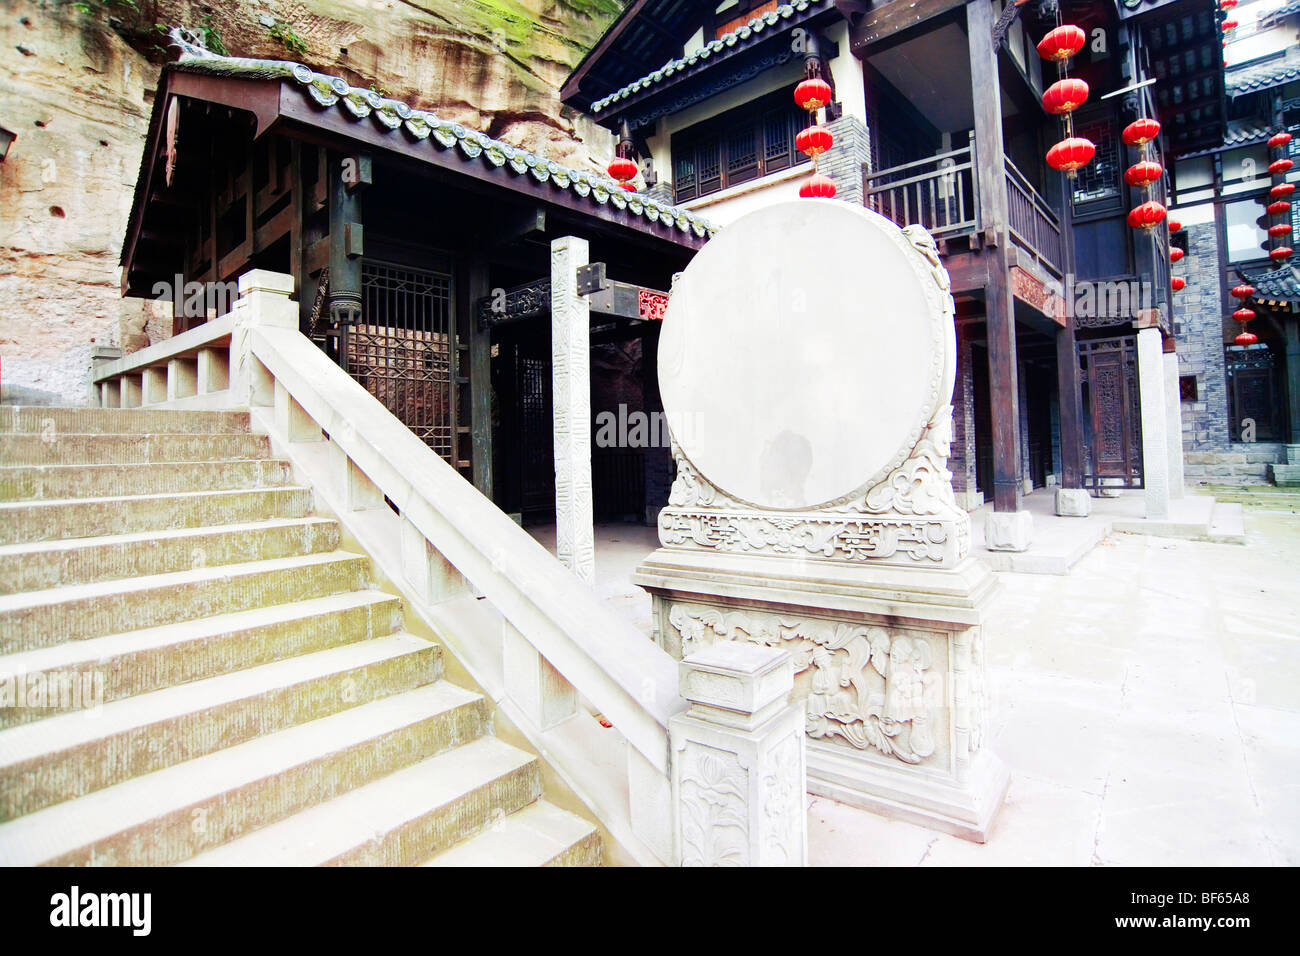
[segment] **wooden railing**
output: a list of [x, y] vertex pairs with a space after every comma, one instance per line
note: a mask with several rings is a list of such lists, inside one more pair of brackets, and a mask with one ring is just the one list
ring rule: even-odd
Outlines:
[[1009, 158], [1004, 157], [1006, 175], [1008, 208], [1008, 230], [1013, 240], [1058, 279], [1063, 274], [1064, 252], [1059, 218]]
[[971, 232], [979, 229], [979, 208], [971, 147], [956, 150], [874, 172], [863, 169], [866, 206], [902, 226], [917, 223], [923, 225], [937, 239]]

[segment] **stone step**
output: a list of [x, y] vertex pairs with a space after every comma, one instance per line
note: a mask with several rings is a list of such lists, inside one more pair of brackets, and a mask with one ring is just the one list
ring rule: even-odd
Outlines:
[[364, 703], [437, 681], [442, 677], [441, 647], [418, 637], [401, 632], [112, 702], [84, 713], [69, 713], [0, 731], [0, 820], [8, 820], [194, 758]]
[[278, 488], [229, 491], [203, 491], [161, 495], [128, 495], [113, 497], [0, 503], [0, 545], [57, 540], [78, 539], [145, 531], [239, 524], [271, 518], [298, 518], [307, 515], [311, 508], [311, 490], [298, 485]]
[[0, 596], [0, 655], [31, 650], [123, 632], [368, 588], [368, 557], [341, 551], [194, 569], [125, 580], [99, 582]]
[[208, 754], [0, 824], [0, 865], [160, 865], [173, 864], [440, 753], [481, 737], [489, 730], [489, 707], [481, 696], [440, 681]]
[[[392, 633], [402, 627], [401, 600], [379, 591], [364, 590], [122, 633], [0, 657], [0, 679], [23, 680], [22, 688], [45, 689], [41, 705], [0, 707], [0, 729], [68, 712], [87, 695], [104, 703]], [[73, 699], [71, 687], [80, 686], [83, 696]]]
[[1211, 513], [1209, 535], [1214, 541], [1226, 543], [1247, 544], [1247, 539], [1244, 524], [1244, 509], [1242, 504], [1216, 500]]
[[426, 867], [478, 867], [599, 866], [602, 861], [602, 846], [599, 833], [591, 823], [544, 801], [539, 801], [490, 825], [477, 835], [421, 864]]
[[0, 501], [92, 498], [119, 494], [125, 488], [137, 495], [152, 495], [187, 492], [281, 487], [289, 483], [292, 474], [289, 462], [279, 459], [182, 462], [174, 463], [74, 465], [32, 465], [0, 467]]
[[195, 567], [223, 565], [330, 551], [338, 548], [339, 527], [331, 518], [291, 518], [160, 531], [156, 530], [71, 539], [0, 545], [0, 595], [77, 584], [173, 572]]
[[242, 433], [180, 434], [107, 434], [62, 433], [49, 437], [39, 434], [0, 434], [0, 465], [25, 465], [122, 464], [164, 462], [193, 462], [217, 460], [269, 458], [270, 454], [269, 438], [265, 435]]
[[112, 409], [83, 407], [7, 406], [0, 409], [0, 434], [37, 434], [55, 436], [66, 433], [113, 433], [118, 434], [145, 433], [198, 434], [248, 432], [250, 419], [247, 411], [149, 409]]
[[275, 865], [415, 865], [539, 799], [540, 777], [535, 757], [491, 737], [486, 737], [418, 763], [186, 861], [186, 865], [223, 866]]

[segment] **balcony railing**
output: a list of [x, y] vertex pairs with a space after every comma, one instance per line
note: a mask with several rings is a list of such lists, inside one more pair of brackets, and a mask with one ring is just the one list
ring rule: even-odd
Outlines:
[[[863, 171], [866, 206], [902, 226], [917, 223], [925, 226], [938, 240], [976, 232], [983, 227], [973, 151], [969, 146], [875, 172]], [[1008, 203], [1008, 229], [1014, 242], [1053, 275], [1060, 277], [1065, 262], [1059, 217], [1009, 159], [1004, 158]]]
[[1014, 241], [1033, 256], [1036, 261], [1058, 277], [1062, 275], [1064, 256], [1060, 222], [1059, 218], [1008, 157], [1004, 157], [1007, 187], [1008, 209], [1008, 229]]
[[978, 200], [973, 171], [972, 150], [970, 146], [872, 173], [864, 170], [864, 192], [867, 207], [901, 225], [920, 223], [938, 239], [975, 231], [979, 226]]

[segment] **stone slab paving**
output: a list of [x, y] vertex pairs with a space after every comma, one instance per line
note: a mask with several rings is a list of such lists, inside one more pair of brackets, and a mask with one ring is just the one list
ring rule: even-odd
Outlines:
[[[1300, 865], [1300, 617], [1300, 513], [1269, 501], [1245, 507], [1246, 546], [1113, 533], [1065, 574], [1003, 572], [988, 634], [994, 746], [1013, 772], [1008, 801], [986, 845], [978, 845], [819, 798], [809, 798], [811, 865]], [[649, 599], [625, 582], [632, 568], [657, 542], [654, 528], [608, 524], [597, 529], [597, 591], [641, 627], [649, 630]], [[542, 543], [554, 547], [553, 530], [531, 529]]]

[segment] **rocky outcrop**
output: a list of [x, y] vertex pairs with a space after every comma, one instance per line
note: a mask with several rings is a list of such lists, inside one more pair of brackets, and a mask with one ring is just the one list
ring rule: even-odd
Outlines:
[[160, 65], [166, 56], [163, 28], [182, 24], [207, 30], [211, 41], [234, 55], [296, 60], [432, 111], [572, 166], [593, 169], [602, 166], [612, 146], [607, 135], [560, 104], [556, 89], [621, 8], [620, 0], [397, 0], [374, 6], [339, 0], [239, 0], [220, 4], [177, 0], [137, 0], [136, 5], [89, 0], [79, 6], [63, 0], [0, 0], [0, 124], [19, 134], [7, 161], [0, 164], [0, 387], [7, 402], [83, 402], [91, 343], [119, 345], [129, 352], [171, 333], [164, 307], [121, 297], [118, 259]]

